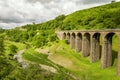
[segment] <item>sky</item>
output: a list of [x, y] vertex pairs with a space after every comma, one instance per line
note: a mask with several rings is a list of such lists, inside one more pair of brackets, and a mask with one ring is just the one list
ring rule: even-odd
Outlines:
[[80, 10], [93, 7], [106, 4], [111, 3], [111, 0], [0, 0], [0, 28], [9, 29], [16, 27], [17, 27], [27, 24], [38, 23], [44, 22], [54, 18], [59, 15], [64, 14], [66, 15], [78, 10]]

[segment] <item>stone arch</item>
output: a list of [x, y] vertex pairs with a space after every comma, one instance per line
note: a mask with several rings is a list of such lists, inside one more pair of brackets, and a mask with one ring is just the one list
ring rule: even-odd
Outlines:
[[82, 34], [81, 33], [77, 33], [76, 36], [76, 52], [80, 52], [82, 49]]
[[72, 34], [71, 32], [70, 39], [70, 44], [71, 48], [73, 48], [74, 50], [75, 46], [75, 36], [76, 38], [74, 31]]
[[66, 33], [64, 31], [63, 36], [64, 41], [66, 38]]
[[109, 32], [111, 33], [107, 33], [103, 39], [103, 43], [102, 47], [103, 45], [102, 50], [102, 68], [106, 68], [112, 66], [113, 60], [112, 46], [112, 38], [114, 34], [115, 36], [115, 33], [113, 32]]
[[101, 47], [100, 46], [100, 35], [102, 34], [98, 33], [94, 33], [91, 38], [91, 51], [90, 56], [91, 62], [95, 62], [99, 60], [100, 58]]
[[68, 33], [70, 32], [66, 33], [66, 39], [68, 44], [70, 44], [70, 33]]
[[82, 51], [82, 56], [85, 57], [89, 56], [90, 54], [90, 34], [88, 33], [84, 33], [83, 38]]

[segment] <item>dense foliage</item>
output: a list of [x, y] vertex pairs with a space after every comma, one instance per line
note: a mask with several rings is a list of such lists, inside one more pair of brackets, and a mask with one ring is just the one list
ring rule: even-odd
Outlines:
[[3, 54], [5, 49], [4, 46], [4, 39], [3, 35], [0, 35], [0, 55], [5, 55]]
[[48, 42], [52, 42], [56, 40], [57, 38], [53, 30], [29, 30], [31, 31], [26, 30], [14, 29], [10, 30], [7, 30], [6, 33], [8, 37], [9, 40], [12, 41], [24, 43], [28, 44], [25, 42], [30, 42], [33, 46], [40, 47], [45, 46], [43, 45], [47, 45]]

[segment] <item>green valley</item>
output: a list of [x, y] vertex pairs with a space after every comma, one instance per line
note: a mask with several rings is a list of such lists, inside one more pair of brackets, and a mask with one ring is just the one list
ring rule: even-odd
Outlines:
[[[68, 15], [61, 15], [52, 20], [43, 23], [37, 24], [27, 24], [27, 25], [8, 30], [2, 29], [0, 29], [0, 80], [120, 80], [120, 77], [116, 75], [116, 71], [117, 61], [116, 55], [115, 54], [114, 57], [114, 61], [112, 66], [108, 68], [104, 69], [101, 68], [101, 60], [97, 62], [93, 63], [90, 63], [89, 57], [82, 57], [81, 52], [76, 52], [75, 49], [71, 49], [69, 44], [67, 44], [66, 40], [59, 40], [56, 34], [55, 35], [55, 31], [70, 30], [96, 30], [115, 29], [119, 29], [120, 27], [120, 2], [115, 2], [117, 3], [113, 3], [96, 7], [88, 9], [77, 11], [72, 13]], [[112, 47], [113, 53], [114, 55], [118, 50], [118, 38], [115, 34], [115, 36], [113, 36], [113, 43]]]

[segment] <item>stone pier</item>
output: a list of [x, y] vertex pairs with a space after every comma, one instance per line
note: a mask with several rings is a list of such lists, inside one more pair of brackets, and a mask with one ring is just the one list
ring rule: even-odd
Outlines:
[[76, 51], [77, 52], [83, 51], [82, 50], [82, 36], [79, 32], [76, 36], [76, 49], [75, 47]]
[[90, 34], [86, 33], [87, 34], [84, 34], [82, 43], [83, 42], [82, 46], [83, 44], [82, 49], [82, 56], [85, 57], [89, 56], [90, 54]]
[[73, 32], [70, 37], [70, 45], [73, 50], [75, 47], [75, 34]]
[[95, 62], [99, 60], [100, 58], [100, 48], [101, 50], [100, 43], [100, 35], [101, 34], [97, 33], [91, 36], [91, 47], [90, 58], [91, 62]]

